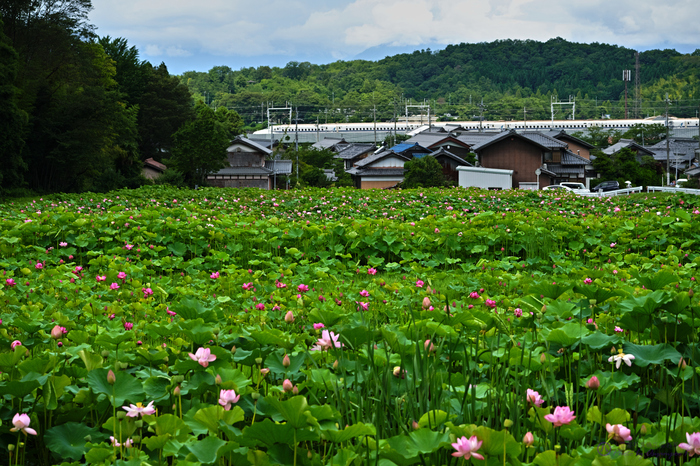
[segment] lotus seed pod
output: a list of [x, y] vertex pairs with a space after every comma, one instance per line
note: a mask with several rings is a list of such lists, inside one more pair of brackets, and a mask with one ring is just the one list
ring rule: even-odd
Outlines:
[[101, 356], [104, 358], [105, 358], [109, 357], [110, 353], [108, 350], [104, 350], [101, 352]]
[[117, 419], [119, 420], [123, 420], [126, 416], [126, 412], [122, 411], [118, 411], [117, 414]]
[[257, 365], [261, 365], [263, 361], [263, 359], [261, 358], [257, 358], [256, 357], [255, 362]]
[[140, 419], [135, 421], [135, 427], [138, 428], [142, 428], [143, 426], [143, 420]]
[[514, 423], [513, 422], [512, 420], [508, 419], [507, 418], [504, 422], [504, 426], [506, 429], [512, 427]]
[[177, 375], [172, 377], [172, 382], [176, 384], [179, 384], [183, 382], [184, 380], [184, 376], [182, 375]]

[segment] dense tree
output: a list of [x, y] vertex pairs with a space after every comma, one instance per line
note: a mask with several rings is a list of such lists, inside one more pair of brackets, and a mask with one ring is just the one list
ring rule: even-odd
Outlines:
[[[292, 186], [296, 186], [297, 158], [299, 162], [299, 182], [300, 186], [318, 187], [341, 186], [352, 186], [352, 180], [349, 174], [345, 172], [342, 160], [334, 157], [335, 153], [327, 149], [317, 149], [307, 146], [300, 146], [297, 152], [291, 150], [286, 152], [285, 157], [293, 161], [292, 175], [290, 178]], [[337, 181], [333, 182], [324, 173], [323, 169], [332, 169], [337, 177]]]
[[433, 156], [425, 156], [418, 158], [414, 158], [404, 164], [404, 180], [401, 184], [401, 188], [416, 188], [439, 187], [447, 185], [440, 163]]
[[667, 130], [664, 124], [655, 124], [651, 125], [635, 124], [622, 134], [622, 138], [633, 139], [638, 144], [646, 146], [655, 144], [666, 138]]
[[596, 158], [592, 163], [597, 172], [602, 176], [598, 179], [594, 180], [593, 186], [605, 180], [617, 180], [622, 188], [626, 181], [630, 181], [633, 186], [646, 186], [658, 184], [659, 177], [662, 172], [662, 167], [649, 156], [639, 157], [632, 149], [625, 148], [611, 155], [606, 154], [599, 150], [593, 151]]
[[195, 118], [181, 126], [173, 136], [172, 156], [166, 160], [168, 167], [176, 170], [183, 174], [185, 182], [190, 186], [204, 183], [207, 175], [224, 167], [227, 159], [226, 154], [226, 149], [231, 139], [231, 127], [226, 117], [216, 113], [209, 107], [199, 102], [195, 108]]
[[26, 113], [21, 111], [18, 105], [18, 88], [13, 84], [17, 73], [18, 61], [18, 55], [9, 42], [8, 38], [3, 32], [1, 18], [0, 21], [0, 153], [2, 157], [0, 161], [0, 190], [4, 191], [22, 187], [24, 183], [24, 176], [27, 167], [21, 156], [25, 141], [25, 121]]

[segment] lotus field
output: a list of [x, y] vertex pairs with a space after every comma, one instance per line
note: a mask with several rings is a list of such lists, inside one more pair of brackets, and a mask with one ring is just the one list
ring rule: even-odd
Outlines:
[[318, 190], [278, 191], [203, 189], [192, 191], [152, 187], [101, 194], [64, 195], [0, 204], [0, 396], [0, 464], [237, 465], [537, 465], [542, 466], [699, 464], [700, 451], [700, 307], [694, 293], [700, 260], [700, 201], [694, 197], [644, 194], [608, 199], [542, 192], [502, 192], [456, 189], [401, 191]]

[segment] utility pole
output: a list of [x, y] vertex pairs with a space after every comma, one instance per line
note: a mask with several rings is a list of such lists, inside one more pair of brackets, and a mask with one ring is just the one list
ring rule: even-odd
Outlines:
[[299, 164], [298, 143], [298, 121], [299, 117], [298, 112], [298, 107], [297, 105], [296, 114], [296, 129], [295, 141], [296, 163], [296, 177], [297, 185], [298, 187], [299, 177]]
[[377, 143], [377, 139], [376, 120], [376, 104], [374, 104], [373, 109], [373, 119], [374, 137], [374, 141], [375, 147]]
[[667, 163], [666, 167], [667, 171], [667, 186], [670, 186], [670, 154], [669, 139], [670, 137], [669, 124], [668, 107], [670, 100], [667, 92], [665, 101], [666, 133], [666, 155], [667, 155], [666, 159]]
[[639, 56], [639, 52], [635, 52], [635, 118], [639, 118], [641, 107], [640, 82], [640, 71]]
[[480, 105], [479, 103], [478, 105], [480, 109], [480, 114], [479, 123], [480, 121], [479, 128], [479, 132], [483, 132], [483, 126], [482, 128], [483, 122], [483, 114], [485, 107], [483, 103], [483, 97], [482, 97]]
[[523, 109], [524, 119], [524, 129], [526, 130], [527, 128], [526, 109], [525, 105]]
[[630, 81], [631, 77], [631, 71], [629, 70], [623, 70], [623, 80], [625, 83], [625, 119], [628, 119], [628, 105], [627, 101], [628, 93], [628, 84], [626, 84]]
[[396, 101], [394, 98], [394, 135], [392, 147], [394, 145], [396, 145], [397, 137], [397, 112]]

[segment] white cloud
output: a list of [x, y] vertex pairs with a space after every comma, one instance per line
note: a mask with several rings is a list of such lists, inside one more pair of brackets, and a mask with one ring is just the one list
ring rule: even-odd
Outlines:
[[299, 56], [349, 58], [369, 47], [381, 45], [411, 45], [491, 41], [499, 39], [530, 39], [544, 41], [557, 36], [577, 42], [605, 42], [629, 47], [650, 48], [666, 43], [693, 45], [700, 36], [700, 23], [694, 20], [698, 0], [617, 0], [613, 2], [601, 0], [398, 0], [327, 0], [323, 2], [304, 0], [253, 2], [245, 0], [201, 0], [197, 2], [182, 0], [93, 0], [94, 9], [89, 18], [98, 28], [98, 34], [125, 38], [147, 57], [185, 57], [203, 54], [225, 57], [283, 56], [293, 60]]

